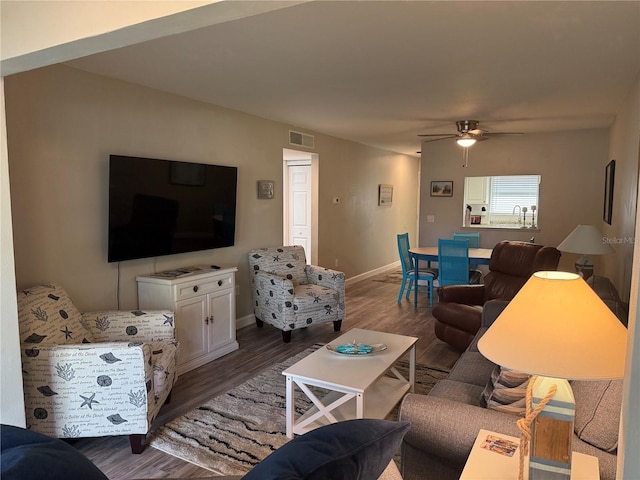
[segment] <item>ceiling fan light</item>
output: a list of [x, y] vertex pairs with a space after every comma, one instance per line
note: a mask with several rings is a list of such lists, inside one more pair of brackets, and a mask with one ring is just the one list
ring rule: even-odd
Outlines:
[[463, 138], [458, 138], [456, 141], [459, 145], [466, 148], [471, 146], [475, 144], [477, 139], [465, 137]]

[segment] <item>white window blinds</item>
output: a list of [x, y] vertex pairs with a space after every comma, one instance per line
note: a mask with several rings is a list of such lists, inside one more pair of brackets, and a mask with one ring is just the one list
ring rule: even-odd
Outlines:
[[514, 176], [496, 176], [490, 177], [490, 211], [492, 215], [511, 215], [516, 205], [530, 209], [533, 205], [538, 206], [538, 195], [540, 179], [540, 175], [516, 175]]

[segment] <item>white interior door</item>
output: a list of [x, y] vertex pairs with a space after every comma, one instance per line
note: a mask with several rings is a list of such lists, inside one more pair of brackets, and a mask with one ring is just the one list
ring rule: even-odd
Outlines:
[[312, 249], [311, 241], [312, 223], [311, 209], [312, 202], [311, 191], [312, 187], [311, 174], [311, 164], [303, 165], [294, 165], [290, 164], [288, 167], [289, 179], [289, 193], [288, 198], [289, 210], [289, 238], [288, 244], [293, 245], [302, 245], [305, 250], [309, 262]]
[[295, 244], [302, 245], [305, 249], [307, 264], [317, 265], [318, 255], [318, 193], [319, 157], [316, 153], [283, 148], [283, 244], [288, 245]]

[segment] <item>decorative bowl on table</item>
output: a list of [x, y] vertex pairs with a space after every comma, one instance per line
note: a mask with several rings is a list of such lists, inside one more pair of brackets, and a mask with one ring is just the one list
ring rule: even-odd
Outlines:
[[387, 349], [387, 345], [383, 344], [374, 344], [370, 345], [354, 342], [346, 344], [338, 345], [327, 344], [326, 347], [329, 351], [339, 355], [355, 357], [364, 356], [380, 352]]

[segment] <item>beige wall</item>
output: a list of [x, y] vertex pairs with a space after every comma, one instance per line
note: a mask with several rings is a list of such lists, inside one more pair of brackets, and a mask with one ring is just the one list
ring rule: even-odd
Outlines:
[[[613, 221], [611, 226], [612, 232], [607, 231], [607, 235], [616, 235], [632, 241], [614, 245], [617, 250], [623, 252], [623, 258], [616, 257], [617, 262], [612, 266], [612, 273], [625, 277], [628, 271], [631, 279], [631, 286], [628, 348], [623, 397], [621, 428], [621, 439], [618, 451], [624, 454], [618, 456], [618, 479], [631, 479], [640, 478], [640, 457], [635, 453], [640, 439], [640, 374], [640, 331], [638, 331], [639, 320], [640, 280], [640, 244], [637, 240], [640, 233], [640, 212], [637, 208], [638, 200], [633, 192], [637, 192], [639, 179], [638, 168], [640, 156], [640, 76], [630, 93], [621, 106], [611, 132], [610, 158], [615, 158], [621, 165], [616, 180]], [[625, 213], [636, 210], [633, 218], [629, 218]]]
[[625, 300], [629, 299], [631, 282], [638, 195], [639, 154], [640, 138], [640, 76], [636, 81], [633, 89], [624, 100], [611, 131], [609, 152], [608, 157], [602, 162], [606, 164], [611, 158], [616, 160], [612, 224], [601, 223], [603, 233], [611, 242], [617, 254], [607, 256], [604, 267], [605, 275], [611, 278], [620, 291], [622, 296]]
[[[117, 307], [118, 265], [106, 263], [108, 198], [108, 155], [114, 153], [238, 166], [238, 181], [236, 246], [228, 248], [120, 263], [120, 307], [129, 309], [137, 306], [135, 275], [200, 263], [238, 266], [240, 293], [237, 304], [238, 317], [251, 314], [246, 253], [256, 247], [282, 244], [282, 149], [288, 146], [288, 126], [169, 94], [91, 74], [63, 66], [52, 66], [6, 78], [8, 142], [17, 284], [19, 289], [44, 280], [64, 283], [81, 310]], [[397, 261], [395, 233], [408, 230], [415, 237], [417, 212], [418, 159], [390, 153], [316, 133], [316, 152], [319, 156], [319, 264], [332, 267], [337, 257], [341, 270], [351, 277]], [[256, 199], [256, 182], [259, 178], [276, 180], [276, 199], [268, 201]], [[393, 207], [377, 207], [377, 184], [394, 183], [396, 192]], [[333, 196], [342, 197], [339, 205], [330, 203]]]
[[[320, 258], [329, 266], [334, 265], [334, 260], [338, 257], [340, 267], [351, 277], [399, 261], [396, 234], [410, 231], [411, 238], [416, 238], [417, 218], [418, 170], [419, 159], [393, 154], [381, 150], [344, 141], [333, 141], [325, 154], [323, 146], [319, 146], [321, 171], [320, 176], [319, 221], [320, 225], [319, 252]], [[378, 184], [390, 184], [394, 186], [392, 206], [378, 206]], [[338, 206], [331, 203], [331, 197], [341, 197]], [[328, 157], [332, 160], [329, 164], [322, 161]]]
[[[422, 172], [420, 212], [420, 244], [425, 245], [435, 245], [439, 237], [450, 237], [454, 231], [461, 231], [464, 194], [463, 188], [465, 176], [507, 175], [514, 174], [541, 174], [538, 231], [482, 229], [480, 233], [482, 246], [490, 247], [503, 240], [518, 240], [527, 241], [534, 236], [536, 243], [556, 246], [579, 224], [594, 224], [601, 229], [604, 175], [604, 167], [607, 161], [609, 131], [604, 129], [532, 134], [514, 137], [500, 137], [479, 143], [470, 148], [468, 166], [463, 168], [462, 149], [455, 142], [446, 140], [424, 144], [422, 150]], [[454, 180], [454, 197], [429, 197], [429, 187], [432, 180]], [[563, 254], [560, 265], [563, 270], [573, 271], [577, 255]], [[598, 273], [604, 274], [601, 258], [593, 258]], [[436, 223], [426, 223], [426, 215], [435, 215]]]

